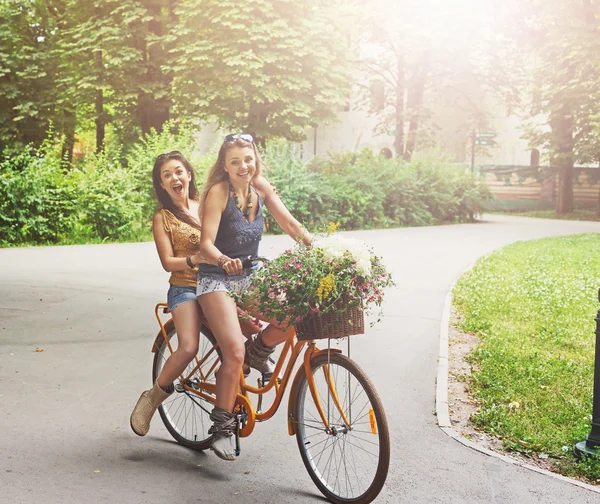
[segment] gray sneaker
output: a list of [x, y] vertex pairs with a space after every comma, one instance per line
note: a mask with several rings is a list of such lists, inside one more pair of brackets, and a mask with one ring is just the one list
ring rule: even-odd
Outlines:
[[[218, 457], [227, 461], [234, 461], [236, 457], [236, 448], [235, 435], [231, 432], [214, 432], [212, 435], [211, 448]], [[208, 430], [211, 433], [212, 428]]]
[[235, 433], [236, 425], [235, 416], [230, 412], [216, 406], [211, 413], [210, 418], [214, 423], [208, 432], [212, 435], [211, 440], [211, 448], [219, 458], [229, 461], [235, 460], [236, 456], [236, 442]]

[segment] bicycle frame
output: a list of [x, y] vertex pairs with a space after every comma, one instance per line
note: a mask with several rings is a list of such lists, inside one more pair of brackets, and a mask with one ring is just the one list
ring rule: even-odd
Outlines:
[[[296, 362], [303, 349], [307, 346], [304, 356], [303, 363], [297, 372], [294, 378], [288, 403], [288, 433], [293, 436], [296, 432], [296, 426], [294, 420], [297, 416], [295, 411], [299, 387], [304, 374], [307, 379], [310, 391], [326, 431], [330, 431], [327, 417], [323, 409], [316, 389], [314, 376], [311, 365], [312, 359], [324, 353], [341, 353], [340, 349], [332, 349], [320, 350], [314, 341], [295, 341], [295, 331], [290, 336], [285, 342], [271, 378], [268, 383], [263, 386], [254, 387], [246, 382], [242, 370], [240, 370], [240, 390], [236, 398], [235, 407], [244, 409], [248, 420], [239, 432], [240, 437], [245, 437], [250, 435], [254, 429], [256, 422], [261, 422], [269, 419], [277, 412], [293, 371]], [[201, 368], [205, 361], [217, 351], [218, 343], [201, 357], [195, 356], [196, 366], [185, 376], [179, 376], [186, 391], [201, 397], [212, 404], [215, 400], [216, 386], [212, 383], [205, 382], [205, 378], [214, 372], [220, 361], [216, 359], [206, 375], [202, 373]], [[173, 352], [168, 336], [166, 327], [172, 325], [172, 318], [163, 324], [159, 313], [162, 309], [163, 314], [169, 314], [167, 303], [158, 303], [155, 308], [155, 314], [161, 330], [153, 343], [152, 352], [156, 352], [161, 336], [165, 340], [170, 352]], [[329, 393], [344, 422], [349, 429], [353, 429], [346, 416], [330, 376], [328, 366], [324, 366], [323, 371], [329, 384]], [[262, 412], [260, 408], [262, 396], [275, 388], [275, 398], [267, 411]], [[198, 389], [191, 387], [187, 384], [190, 379], [197, 371], [202, 379]], [[255, 408], [249, 397], [249, 392], [259, 396], [259, 407]], [[278, 379], [289, 352], [290, 357], [282, 378]], [[210, 332], [210, 328], [202, 313], [201, 323]]]

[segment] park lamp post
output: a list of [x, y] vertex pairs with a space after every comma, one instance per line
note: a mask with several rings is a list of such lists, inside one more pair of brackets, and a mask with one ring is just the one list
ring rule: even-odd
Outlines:
[[[599, 309], [595, 319], [596, 323], [596, 337], [595, 350], [594, 373], [593, 405], [592, 414], [592, 427], [585, 441], [582, 441], [576, 444], [574, 452], [577, 457], [581, 458], [583, 454], [590, 455], [596, 455], [600, 454], [598, 448], [600, 445], [600, 311]], [[600, 303], [600, 289], [598, 292], [598, 299]]]

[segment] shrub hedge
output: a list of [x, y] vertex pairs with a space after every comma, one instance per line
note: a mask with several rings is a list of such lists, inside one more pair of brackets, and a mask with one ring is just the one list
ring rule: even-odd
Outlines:
[[[6, 154], [0, 159], [0, 245], [63, 243], [82, 243], [104, 241], [133, 241], [150, 238], [151, 217], [156, 208], [152, 192], [151, 169], [157, 154], [178, 149], [193, 163], [200, 186], [216, 156], [216, 151], [201, 155], [193, 150], [193, 132], [190, 128], [166, 126], [162, 133], [154, 133], [127, 149], [111, 144], [100, 154], [88, 153], [67, 170], [61, 162], [59, 148], [49, 140], [37, 149], [27, 149], [15, 156]], [[492, 197], [486, 186], [439, 157], [407, 163], [395, 159], [387, 160], [369, 150], [314, 159], [308, 163], [302, 161], [296, 147], [283, 141], [271, 141], [263, 154], [267, 167], [266, 174], [276, 187], [289, 210], [310, 230], [324, 229], [329, 221], [339, 222], [342, 230], [427, 225], [445, 222], [466, 222], [483, 211], [485, 202]], [[280, 232], [275, 220], [267, 213], [266, 228], [268, 232]]]

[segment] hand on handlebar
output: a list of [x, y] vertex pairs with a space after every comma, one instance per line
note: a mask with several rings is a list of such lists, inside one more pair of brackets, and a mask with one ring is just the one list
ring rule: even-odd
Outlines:
[[224, 262], [222, 268], [227, 274], [228, 276], [235, 275], [240, 275], [244, 273], [244, 268], [240, 259], [230, 259]]

